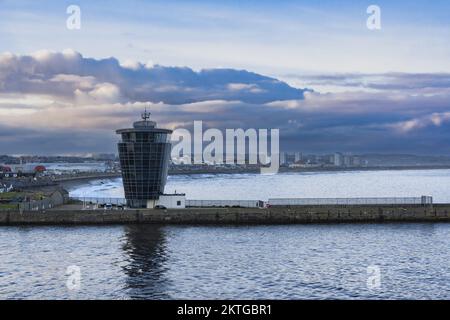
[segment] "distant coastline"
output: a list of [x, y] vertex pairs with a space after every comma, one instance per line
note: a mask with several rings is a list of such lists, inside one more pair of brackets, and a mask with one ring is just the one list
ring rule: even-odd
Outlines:
[[[279, 167], [279, 173], [298, 172], [337, 172], [360, 171], [369, 171], [392, 170], [422, 170], [445, 169], [450, 169], [450, 165], [423, 165], [421, 166], [378, 166], [356, 167], [298, 167], [294, 168], [284, 167]], [[201, 168], [203, 169], [189, 170], [169, 170], [169, 175], [180, 175], [203, 174], [231, 174], [260, 173], [260, 168], [225, 168], [221, 169], [215, 168]]]
[[[331, 167], [303, 168], [293, 168], [281, 167], [278, 173], [303, 173], [326, 172], [344, 172], [367, 171], [385, 171], [422, 170], [441, 170], [450, 169], [450, 165], [432, 165], [428, 166], [387, 166], [365, 167], [329, 168]], [[113, 173], [105, 173], [100, 172], [91, 174], [82, 173], [78, 176], [73, 176], [54, 179], [55, 182], [67, 189], [73, 189], [90, 181], [106, 179], [114, 179], [121, 178], [121, 174], [119, 172]], [[169, 170], [169, 175], [174, 176], [179, 175], [226, 174], [256, 174], [261, 172], [258, 168], [245, 170], [242, 168], [237, 169], [229, 169], [219, 170], [215, 169], [184, 170]]]

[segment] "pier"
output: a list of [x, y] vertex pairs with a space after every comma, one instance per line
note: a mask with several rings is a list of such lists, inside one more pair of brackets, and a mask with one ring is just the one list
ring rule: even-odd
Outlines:
[[299, 224], [322, 223], [371, 223], [404, 222], [450, 222], [450, 204], [435, 204], [431, 205], [326, 205], [256, 208], [194, 208], [157, 210], [159, 209], [141, 209], [107, 210], [103, 209], [87, 210], [64, 208], [56, 208], [44, 211], [0, 211], [0, 225], [99, 225], [122, 224], [192, 224], [198, 225], [205, 224]]

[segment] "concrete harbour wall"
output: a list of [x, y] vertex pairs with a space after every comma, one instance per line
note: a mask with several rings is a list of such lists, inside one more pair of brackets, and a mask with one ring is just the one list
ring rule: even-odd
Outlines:
[[373, 205], [357, 206], [309, 206], [287, 207], [274, 207], [266, 209], [252, 208], [219, 208], [151, 210], [146, 209], [140, 210], [56, 210], [19, 212], [15, 211], [0, 211], [0, 225], [22, 225], [95, 224], [122, 224], [143, 223], [166, 224], [296, 224], [319, 223], [348, 223], [371, 222], [419, 222], [423, 221], [436, 222], [450, 222], [450, 204], [426, 206], [417, 205], [391, 206], [377, 206]]

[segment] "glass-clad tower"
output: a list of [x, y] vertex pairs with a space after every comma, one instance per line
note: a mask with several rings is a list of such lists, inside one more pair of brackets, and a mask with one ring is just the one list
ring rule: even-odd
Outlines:
[[118, 148], [124, 188], [128, 206], [134, 208], [153, 208], [160, 195], [164, 194], [164, 188], [167, 177], [168, 166], [171, 149], [170, 138], [171, 130], [156, 128], [156, 123], [148, 120], [150, 115], [146, 110], [142, 115], [142, 121], [134, 122], [133, 128], [123, 129], [116, 130], [116, 133], [121, 135], [121, 140], [118, 144]]

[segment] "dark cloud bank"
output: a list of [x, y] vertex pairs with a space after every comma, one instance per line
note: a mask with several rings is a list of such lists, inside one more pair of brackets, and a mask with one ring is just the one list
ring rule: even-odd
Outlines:
[[186, 67], [147, 66], [139, 63], [126, 63], [121, 65], [117, 59], [113, 58], [98, 60], [82, 57], [79, 53], [71, 51], [60, 53], [41, 52], [31, 56], [25, 56], [5, 55], [0, 62], [0, 77], [2, 92], [19, 92], [52, 94], [68, 98], [75, 97], [76, 89], [88, 93], [103, 84], [110, 84], [117, 87], [120, 91], [120, 102], [147, 102], [173, 104], [183, 104], [202, 101], [214, 100], [241, 101], [247, 103], [264, 103], [276, 100], [303, 99], [304, 90], [293, 88], [279, 80], [243, 70], [225, 69], [209, 69], [196, 72]]
[[41, 52], [28, 56], [9, 54], [0, 55], [0, 153], [70, 153], [115, 151], [116, 138], [113, 130], [130, 124], [144, 106], [149, 105], [159, 123], [172, 128], [190, 126], [193, 120], [204, 120], [205, 126], [223, 128], [280, 128], [282, 149], [307, 152], [331, 152], [335, 151], [434, 154], [450, 155], [450, 74], [418, 74], [392, 73], [379, 75], [361, 74], [319, 75], [302, 78], [309, 88], [318, 85], [331, 85], [349, 89], [345, 92], [323, 94], [307, 89], [298, 89], [276, 79], [243, 70], [221, 69], [194, 71], [188, 68], [153, 66], [132, 62], [121, 63], [113, 58], [98, 60], [84, 57], [73, 50], [59, 53]]

